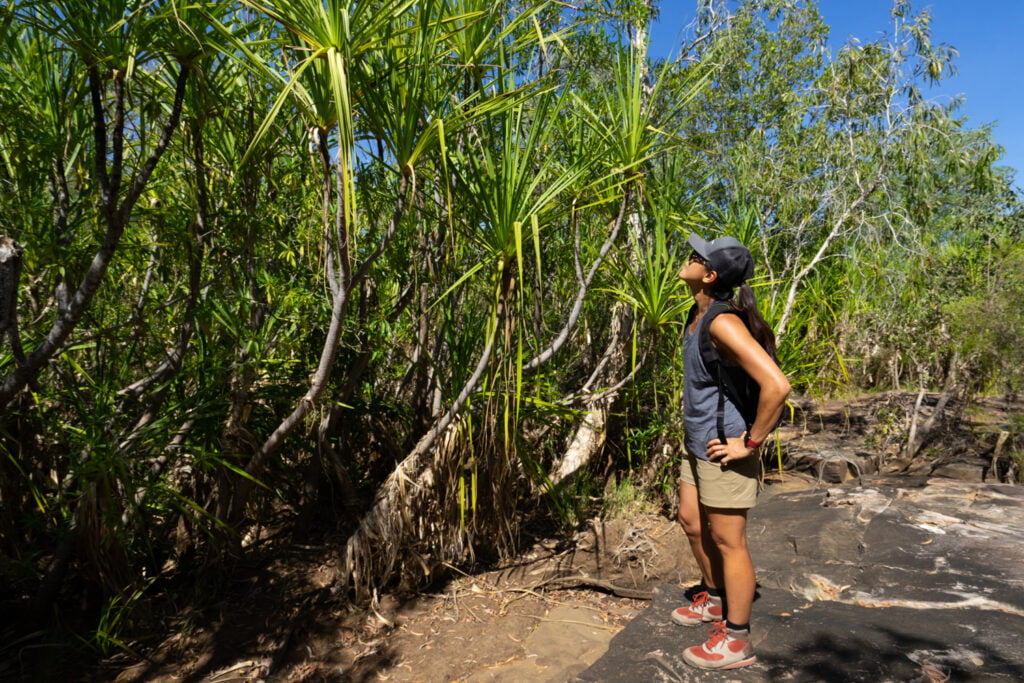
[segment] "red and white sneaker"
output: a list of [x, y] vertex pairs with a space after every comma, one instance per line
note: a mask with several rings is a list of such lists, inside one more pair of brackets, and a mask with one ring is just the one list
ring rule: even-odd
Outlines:
[[712, 596], [706, 591], [702, 591], [695, 594], [691, 605], [678, 608], [672, 612], [671, 617], [675, 623], [687, 626], [710, 622], [719, 622], [723, 620], [722, 598]]
[[683, 656], [685, 661], [692, 666], [703, 669], [731, 669], [746, 666], [756, 661], [747, 631], [731, 631], [724, 622], [718, 622], [711, 627], [709, 640], [702, 645], [691, 647], [686, 649]]

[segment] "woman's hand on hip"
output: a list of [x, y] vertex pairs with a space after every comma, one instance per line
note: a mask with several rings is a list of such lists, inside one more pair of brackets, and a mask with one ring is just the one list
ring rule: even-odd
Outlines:
[[717, 438], [708, 442], [706, 451], [709, 460], [723, 465], [736, 460], [744, 459], [752, 455], [757, 449], [747, 447], [745, 436], [734, 438], [728, 438], [725, 445]]

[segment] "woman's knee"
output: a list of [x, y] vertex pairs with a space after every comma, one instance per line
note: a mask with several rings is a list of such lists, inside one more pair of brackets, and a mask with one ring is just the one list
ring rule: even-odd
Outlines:
[[748, 552], [746, 536], [742, 534], [738, 535], [726, 533], [716, 533], [713, 526], [710, 533], [711, 540], [723, 556], [731, 553]]
[[693, 512], [686, 511], [681, 507], [677, 515], [677, 519], [686, 535], [691, 539], [700, 537], [702, 534], [702, 523], [699, 511]]
[[734, 552], [747, 552], [747, 546], [745, 516], [734, 515], [730, 514], [725, 516], [713, 514], [709, 516], [709, 534], [712, 541], [723, 553]]
[[703, 523], [697, 490], [694, 486], [681, 482], [679, 489], [679, 504], [677, 512], [677, 519], [686, 534], [691, 537], [700, 536]]

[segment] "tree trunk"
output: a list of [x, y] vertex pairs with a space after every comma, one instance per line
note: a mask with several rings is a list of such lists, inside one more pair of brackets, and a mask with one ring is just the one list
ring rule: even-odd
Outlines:
[[106, 223], [105, 235], [73, 297], [59, 308], [48, 335], [0, 384], [0, 408], [6, 407], [19, 391], [35, 380], [42, 368], [58, 353], [90, 306], [110, 264], [136, 204], [177, 129], [183, 104], [185, 89], [190, 71], [183, 65], [177, 77], [174, 101], [157, 143], [147, 159], [133, 175], [131, 183], [122, 198], [121, 189], [123, 179], [123, 150], [125, 131], [124, 90], [123, 73], [113, 77], [115, 113], [111, 135], [111, 149], [108, 160], [107, 129], [103, 97], [104, 77], [97, 66], [92, 66], [88, 78], [94, 114], [95, 162], [101, 193], [101, 211]]
[[20, 337], [17, 321], [17, 303], [23, 248], [17, 241], [3, 235], [0, 239], [0, 345], [6, 336], [9, 340], [16, 362], [20, 365], [25, 364], [25, 357], [21, 346]]
[[595, 371], [585, 384], [583, 391], [589, 391], [591, 387], [613, 387], [611, 391], [599, 391], [596, 398], [586, 401], [586, 412], [582, 421], [573, 434], [564, 453], [553, 465], [549, 477], [550, 485], [556, 486], [584, 467], [602, 451], [607, 439], [608, 417], [619, 394], [615, 387], [627, 372], [629, 333], [633, 323], [631, 310], [625, 305], [620, 303], [613, 307], [610, 342]]

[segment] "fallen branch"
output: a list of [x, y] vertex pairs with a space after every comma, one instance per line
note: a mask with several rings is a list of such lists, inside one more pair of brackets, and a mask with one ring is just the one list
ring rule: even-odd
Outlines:
[[576, 575], [551, 578], [530, 586], [531, 590], [547, 587], [574, 588], [578, 587], [598, 589], [615, 595], [619, 597], [642, 600], [651, 600], [654, 592], [645, 590], [619, 586], [609, 581], [595, 578], [584, 575]]
[[904, 458], [907, 464], [904, 469], [905, 470], [916, 455], [924, 445], [931, 437], [937, 426], [938, 420], [943, 413], [951, 398], [960, 393], [961, 387], [959, 383], [946, 390], [941, 396], [933, 412], [924, 425], [916, 435], [913, 441], [908, 440]]

